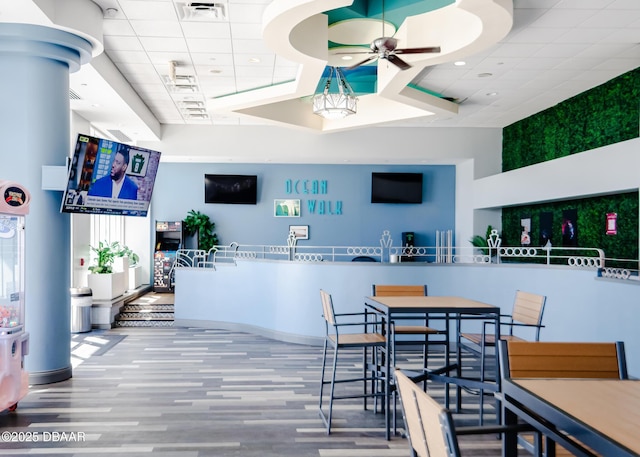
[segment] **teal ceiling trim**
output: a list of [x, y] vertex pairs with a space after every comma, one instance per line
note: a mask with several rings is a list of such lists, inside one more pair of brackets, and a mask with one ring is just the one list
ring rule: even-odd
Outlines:
[[444, 95], [440, 93], [434, 91], [417, 85], [412, 83], [411, 83], [406, 86], [408, 87], [419, 91], [425, 93], [441, 98], [444, 98]]
[[218, 95], [210, 98], [215, 99], [219, 99], [239, 94], [252, 92], [256, 90], [271, 87], [277, 86], [294, 82], [297, 80], [292, 79], [290, 80], [283, 81], [268, 85], [260, 86], [254, 88], [243, 90]]
[[[343, 70], [345, 77], [356, 95], [364, 95], [374, 93], [377, 91], [377, 66], [364, 66], [349, 70]], [[330, 67], [326, 67], [318, 84], [315, 93], [322, 92], [328, 76]], [[331, 84], [330, 89], [331, 92], [335, 92], [338, 90], [334, 79]]]
[[[406, 17], [421, 14], [441, 8], [455, 3], [455, 0], [384, 0], [384, 12], [385, 20], [392, 23], [397, 28], [403, 23]], [[329, 25], [338, 22], [346, 20], [367, 18], [376, 19], [382, 19], [382, 10], [383, 0], [354, 0], [353, 4], [347, 7], [336, 9], [327, 12]]]

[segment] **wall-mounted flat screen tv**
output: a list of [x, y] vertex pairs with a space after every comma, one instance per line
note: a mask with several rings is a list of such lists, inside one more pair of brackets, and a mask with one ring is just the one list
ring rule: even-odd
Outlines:
[[371, 203], [410, 203], [417, 204], [422, 203], [423, 189], [423, 173], [400, 173], [372, 172], [371, 197]]
[[238, 204], [257, 204], [257, 175], [239, 175], [217, 174], [205, 174], [205, 203]]
[[61, 212], [74, 213], [117, 215], [146, 217], [160, 160], [160, 152], [120, 143], [110, 140], [79, 134], [69, 170], [67, 186], [63, 196]]

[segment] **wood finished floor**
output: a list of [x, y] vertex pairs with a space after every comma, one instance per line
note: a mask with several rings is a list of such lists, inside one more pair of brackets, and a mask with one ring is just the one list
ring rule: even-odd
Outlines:
[[[393, 457], [410, 455], [406, 439], [396, 435], [389, 441], [384, 440], [383, 415], [361, 410], [361, 400], [340, 401], [335, 404], [332, 434], [327, 436], [317, 411], [322, 348], [278, 342], [255, 335], [230, 331], [183, 328], [117, 328], [75, 336], [73, 379], [58, 383], [31, 387], [30, 392], [19, 404], [17, 411], [0, 413], [0, 429], [5, 439], [0, 442], [0, 455], [30, 455], [68, 457], [125, 455], [129, 456], [192, 457], [219, 456], [266, 457], [308, 456], [319, 457]], [[494, 436], [461, 438], [463, 456], [500, 456], [500, 441]], [[465, 415], [458, 416], [474, 423], [473, 408], [477, 408], [477, 398], [471, 398]], [[360, 363], [359, 353], [346, 363], [353, 371]], [[442, 388], [434, 387], [429, 392], [442, 400]], [[19, 439], [7, 443], [6, 432]]]

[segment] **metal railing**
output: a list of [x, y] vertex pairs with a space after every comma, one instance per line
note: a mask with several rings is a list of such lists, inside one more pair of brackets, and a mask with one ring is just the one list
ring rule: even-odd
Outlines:
[[207, 268], [214, 269], [218, 266], [235, 266], [238, 260], [271, 260], [305, 262], [348, 262], [361, 261], [398, 263], [419, 262], [442, 264], [478, 264], [509, 263], [551, 265], [562, 265], [574, 268], [594, 269], [599, 277], [638, 281], [640, 264], [639, 260], [625, 259], [607, 259], [603, 250], [598, 248], [566, 247], [554, 247], [550, 245], [542, 247], [514, 246], [501, 246], [502, 241], [497, 231], [493, 230], [487, 240], [487, 247], [454, 247], [452, 243], [453, 235], [451, 230], [443, 231], [436, 231], [436, 246], [392, 246], [390, 233], [386, 229], [382, 234], [379, 246], [298, 246], [294, 233], [290, 233], [286, 245], [242, 245], [234, 242], [227, 246], [216, 246], [208, 251], [193, 249], [182, 249], [178, 251], [170, 274], [177, 268]]
[[217, 246], [208, 251], [188, 249], [178, 250], [176, 258], [176, 267], [209, 268], [224, 264], [235, 265], [237, 260], [275, 260], [313, 262], [336, 262], [367, 261], [396, 263], [411, 262], [474, 264], [507, 263], [534, 263], [550, 265], [563, 265], [580, 268], [603, 269], [607, 266], [604, 251], [597, 248], [547, 247], [506, 247], [486, 248], [464, 247], [446, 248], [447, 252], [444, 256], [440, 247], [417, 247], [331, 246], [246, 245], [233, 243], [227, 246]]

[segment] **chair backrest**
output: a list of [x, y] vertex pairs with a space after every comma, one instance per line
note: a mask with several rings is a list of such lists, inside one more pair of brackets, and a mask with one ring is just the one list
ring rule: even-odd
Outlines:
[[[540, 326], [542, 322], [543, 313], [546, 300], [546, 296], [531, 293], [518, 290], [516, 294], [511, 315], [512, 322], [522, 323], [523, 324], [537, 326], [535, 340], [539, 340]], [[513, 326], [510, 329], [510, 334], [513, 334]]]
[[519, 341], [500, 341], [500, 357], [501, 369], [505, 377], [516, 378], [585, 378], [628, 379], [624, 346], [623, 342], [537, 342]]
[[427, 285], [376, 285], [375, 283], [372, 287], [372, 296], [427, 296]]
[[324, 290], [320, 290], [321, 299], [322, 303], [323, 311], [323, 316], [327, 325], [335, 326], [335, 319], [335, 315], [331, 295]]
[[443, 407], [425, 392], [401, 371], [397, 369], [395, 373], [396, 385], [400, 396], [409, 442], [417, 457], [449, 457], [445, 438], [440, 421], [440, 414], [446, 411]]

